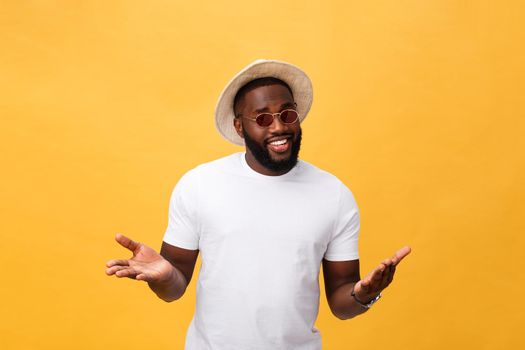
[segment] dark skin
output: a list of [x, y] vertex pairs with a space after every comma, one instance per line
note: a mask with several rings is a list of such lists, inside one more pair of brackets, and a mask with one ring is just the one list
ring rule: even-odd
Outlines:
[[161, 247], [160, 254], [153, 249], [142, 243], [136, 242], [121, 234], [117, 234], [115, 238], [118, 243], [132, 252], [133, 256], [129, 259], [114, 259], [107, 262], [106, 275], [114, 275], [120, 278], [125, 277], [148, 282], [149, 287], [164, 301], [169, 302], [179, 299], [184, 293], [192, 277], [199, 250], [190, 250], [177, 247], [163, 242]]
[[[192, 277], [199, 250], [189, 250], [173, 246], [163, 242], [160, 253], [145, 245], [134, 241], [118, 233], [116, 239], [118, 243], [132, 252], [133, 256], [129, 259], [108, 260], [106, 274], [146, 281], [154, 292], [162, 299], [168, 302], [179, 299], [184, 293]], [[333, 262], [323, 259], [322, 264], [328, 303], [333, 314], [340, 319], [348, 319], [367, 311], [350, 296], [352, 288], [358, 301], [366, 303], [373, 299], [392, 282], [397, 266], [410, 251], [410, 247], [403, 247], [390, 258], [384, 260], [361, 280], [359, 269], [359, 260]], [[288, 108], [294, 108], [294, 101], [289, 89], [279, 84], [258, 87], [247, 92], [235, 107], [236, 116], [244, 116], [253, 117], [262, 112], [276, 113]], [[283, 124], [277, 117], [269, 128], [261, 128], [254, 121], [244, 118], [236, 118], [233, 123], [239, 135], [243, 137], [243, 129], [259, 144], [268, 148], [272, 158], [279, 160], [290, 156], [290, 147], [284, 152], [274, 152], [268, 144], [271, 141], [285, 138], [291, 143], [296, 142], [301, 123]], [[270, 176], [281, 175], [287, 171], [275, 172], [267, 169], [258, 162], [248, 149], [246, 149], [246, 159], [249, 166], [259, 173]]]
[[[272, 113], [276, 113], [289, 108], [295, 109], [295, 103], [289, 90], [285, 87], [278, 84], [259, 87], [247, 92], [239, 101], [235, 108], [235, 114], [234, 125], [236, 130], [240, 137], [243, 137], [243, 129], [259, 144], [268, 148], [271, 157], [275, 160], [281, 160], [285, 158], [289, 158], [291, 154], [291, 146], [285, 153], [276, 153], [268, 146], [268, 142], [278, 139], [287, 138], [291, 144], [296, 141], [300, 128], [300, 124], [298, 121], [292, 124], [283, 124], [278, 117], [274, 118], [274, 122], [267, 128], [261, 127], [254, 121], [242, 117], [256, 117], [257, 114], [267, 112]], [[275, 172], [266, 168], [259, 163], [253, 155], [249, 148], [246, 148], [246, 160], [249, 166], [254, 170], [264, 175], [273, 176], [282, 175], [288, 171]]]

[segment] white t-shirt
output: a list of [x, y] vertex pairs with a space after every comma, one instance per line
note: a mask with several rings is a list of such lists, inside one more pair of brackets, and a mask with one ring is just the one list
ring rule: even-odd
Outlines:
[[337, 261], [358, 259], [359, 211], [350, 189], [334, 176], [302, 160], [289, 172], [280, 176], [266, 176], [256, 172], [249, 167], [242, 152], [200, 165], [186, 173], [175, 186], [170, 202], [169, 221], [164, 240], [167, 244], [191, 250], [200, 249], [202, 264], [198, 275], [196, 310], [186, 336], [186, 350], [288, 350], [292, 349], [321, 350], [321, 334], [315, 326], [319, 305], [319, 275], [322, 259]]

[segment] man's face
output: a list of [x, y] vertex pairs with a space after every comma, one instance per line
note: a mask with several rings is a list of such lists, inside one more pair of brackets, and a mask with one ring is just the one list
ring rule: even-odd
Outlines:
[[[271, 172], [276, 173], [285, 173], [295, 166], [297, 162], [301, 139], [301, 130], [299, 120], [292, 124], [283, 124], [277, 116], [269, 127], [260, 127], [255, 121], [244, 118], [236, 118], [235, 123], [236, 130], [244, 139], [248, 154], [252, 156], [258, 163]], [[289, 90], [281, 84], [270, 85], [258, 87], [246, 93], [237, 106], [236, 114], [254, 118], [261, 112], [276, 113], [286, 109], [295, 109], [293, 98]]]

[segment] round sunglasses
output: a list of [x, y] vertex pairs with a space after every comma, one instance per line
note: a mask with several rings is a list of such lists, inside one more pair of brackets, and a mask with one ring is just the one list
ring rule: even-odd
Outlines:
[[286, 109], [282, 111], [275, 113], [262, 113], [258, 114], [255, 118], [242, 116], [244, 118], [254, 121], [261, 127], [269, 127], [273, 122], [276, 115], [283, 124], [291, 124], [295, 123], [298, 119], [299, 115], [297, 111], [293, 109]]

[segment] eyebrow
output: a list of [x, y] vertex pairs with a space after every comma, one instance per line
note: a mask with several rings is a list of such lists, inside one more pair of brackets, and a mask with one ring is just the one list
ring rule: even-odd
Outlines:
[[[293, 102], [287, 102], [283, 104], [282, 104], [280, 108], [281, 110], [292, 107], [295, 107], [295, 103]], [[267, 107], [263, 107], [265, 108], [256, 109], [255, 112], [258, 113], [268, 112], [269, 110], [269, 108]]]

